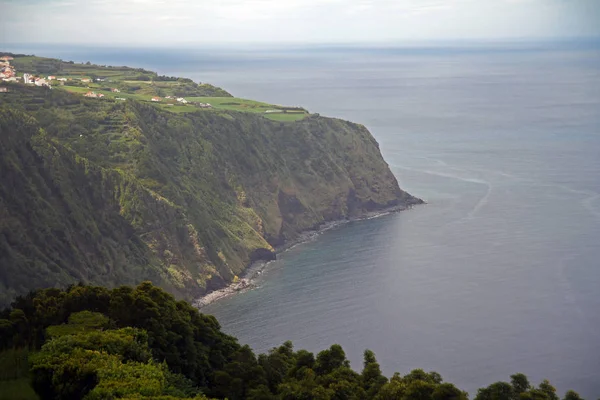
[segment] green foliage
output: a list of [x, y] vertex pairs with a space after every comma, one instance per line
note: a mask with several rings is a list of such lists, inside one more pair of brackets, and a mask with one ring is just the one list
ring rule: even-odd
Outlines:
[[[15, 316], [8, 337], [0, 338], [5, 348], [16, 344], [11, 338], [18, 330], [19, 344], [37, 348], [50, 337], [55, 338], [45, 344], [48, 349], [60, 353], [76, 347], [122, 355], [128, 360], [145, 362], [152, 358], [159, 362], [166, 362], [172, 372], [182, 374], [198, 386], [208, 386], [214, 379], [214, 371], [222, 369], [229, 364], [230, 370], [240, 355], [240, 348], [235, 339], [222, 333], [214, 317], [200, 314], [197, 309], [185, 302], [176, 300], [166, 292], [146, 282], [136, 288], [122, 287], [110, 291], [103, 288], [77, 285], [66, 290], [50, 289], [34, 292], [13, 301], [13, 308], [5, 310], [0, 317]], [[94, 329], [117, 328], [116, 330], [98, 332]], [[147, 341], [151, 354], [144, 347]], [[243, 353], [247, 359], [255, 356]], [[105, 314], [104, 318], [96, 313]]]
[[346, 358], [345, 353], [340, 345], [335, 344], [330, 347], [330, 349], [321, 351], [317, 356], [315, 367], [315, 371], [319, 374], [327, 374], [338, 368], [344, 367], [349, 368], [349, 362]]
[[580, 395], [572, 390], [568, 390], [565, 395], [564, 400], [581, 400], [581, 399]]
[[67, 324], [53, 326], [47, 327], [47, 336], [51, 338], [96, 330], [107, 327], [109, 320], [107, 317], [100, 313], [88, 311], [84, 311], [76, 313], [70, 315]]
[[[556, 389], [552, 386], [548, 380], [543, 380], [538, 387], [532, 387], [524, 374], [519, 373], [511, 376], [511, 383], [501, 382], [494, 383], [485, 388], [479, 389], [474, 400], [558, 400], [559, 398], [556, 393]], [[565, 400], [567, 399], [576, 400], [580, 398], [576, 392], [572, 391], [568, 391], [565, 396]]]
[[519, 395], [527, 391], [530, 389], [530, 385], [528, 380], [526, 376], [525, 375], [521, 373], [516, 373], [518, 374], [511, 375], [511, 384], [513, 388], [514, 394]]
[[[403, 376], [396, 372], [389, 380], [382, 374], [374, 352], [365, 350], [362, 372], [352, 370], [341, 346], [335, 345], [315, 355], [305, 350], [295, 351], [290, 341], [257, 357], [248, 346], [240, 346], [235, 339], [222, 333], [214, 317], [202, 315], [198, 310], [146, 282], [135, 288], [125, 287], [109, 290], [103, 288], [79, 285], [66, 290], [50, 289], [37, 291], [16, 299], [12, 308], [4, 310], [0, 316], [11, 324], [17, 324], [22, 336], [20, 341], [36, 350], [29, 354], [32, 386], [41, 399], [139, 399], [214, 398], [234, 400], [281, 400], [285, 399], [364, 400], [467, 400], [467, 394], [450, 383], [444, 382], [440, 374], [416, 369]], [[556, 400], [556, 391], [548, 381], [544, 381], [537, 387], [531, 387], [523, 374], [516, 374], [511, 377], [511, 383], [497, 382], [478, 391], [475, 400]], [[5, 393], [11, 393], [28, 379], [26, 349], [8, 349], [0, 354], [0, 378], [9, 384], [10, 391], [0, 390], [0, 398]], [[578, 393], [568, 391], [564, 400], [580, 400]], [[25, 387], [26, 399], [35, 397]], [[13, 341], [2, 338], [1, 342], [9, 346]]]
[[383, 375], [381, 371], [380, 366], [375, 357], [375, 354], [370, 350], [365, 350], [362, 377], [363, 382], [362, 385], [364, 389], [370, 397], [374, 397], [380, 390], [382, 386], [386, 384], [388, 380]]

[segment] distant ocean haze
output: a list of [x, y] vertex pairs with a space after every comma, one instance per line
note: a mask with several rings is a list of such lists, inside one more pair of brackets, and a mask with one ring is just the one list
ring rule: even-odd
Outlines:
[[354, 368], [361, 369], [363, 349], [373, 349], [386, 374], [418, 368], [433, 370], [474, 395], [475, 389], [523, 371], [536, 384], [546, 377], [563, 393], [572, 388], [586, 398], [600, 397], [600, 242], [600, 47], [592, 43], [546, 44], [537, 46], [511, 46], [409, 49], [369, 48], [217, 50], [184, 51], [48, 49], [51, 55], [81, 61], [148, 67], [168, 75], [184, 76], [218, 85], [237, 96], [287, 105], [301, 105], [313, 112], [360, 122], [372, 131], [402, 188], [429, 203], [398, 214], [344, 225], [279, 256], [258, 279], [256, 289], [213, 303], [201, 311], [214, 314], [227, 332], [261, 352], [291, 339], [297, 348], [318, 351], [338, 342], [345, 348]]

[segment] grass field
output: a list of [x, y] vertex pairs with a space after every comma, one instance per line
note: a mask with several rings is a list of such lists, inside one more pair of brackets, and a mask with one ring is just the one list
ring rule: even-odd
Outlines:
[[259, 113], [263, 113], [267, 110], [276, 108], [276, 106], [269, 104], [257, 101], [239, 98], [231, 97], [188, 97], [187, 100], [195, 102], [208, 103], [216, 108], [235, 111], [239, 111]]
[[[211, 104], [214, 108], [226, 110], [257, 113], [263, 114], [266, 118], [277, 121], [285, 121], [287, 122], [301, 120], [309, 114], [304, 110], [299, 108], [284, 107], [252, 100], [233, 97], [190, 97], [186, 99], [191, 101]], [[281, 112], [266, 113], [267, 110], [281, 110]]]
[[147, 95], [126, 93], [122, 92], [116, 93], [106, 90], [100, 90], [101, 86], [96, 84], [90, 84], [89, 87], [66, 86], [59, 86], [58, 88], [72, 93], [83, 94], [92, 91], [98, 94], [100, 93], [104, 94], [107, 98], [130, 98], [142, 101], [149, 101], [154, 96]]
[[286, 113], [273, 113], [265, 114], [265, 117], [272, 120], [276, 121], [285, 122], [291, 122], [301, 120], [305, 118], [308, 114], [306, 113], [292, 112], [288, 112]]
[[[305, 110], [298, 108], [283, 107], [253, 100], [231, 97], [185, 97], [189, 102], [208, 103], [212, 105], [213, 109], [218, 110], [248, 112], [260, 114], [273, 121], [288, 122], [298, 121], [309, 115]], [[73, 93], [84, 94], [90, 91], [104, 94], [106, 98], [112, 99], [117, 98], [136, 99], [134, 100], [149, 102], [153, 96], [137, 93], [134, 94], [121, 92], [117, 93], [101, 89], [104, 85], [93, 83], [89, 87], [63, 86], [59, 86], [59, 88]], [[168, 103], [163, 98], [163, 102], [155, 103], [165, 110], [171, 112], [178, 113], [195, 112], [202, 109], [194, 105], [174, 103], [171, 101]], [[266, 110], [277, 110], [280, 112], [273, 112], [267, 113]], [[175, 104], [172, 107], [167, 104]]]
[[170, 106], [166, 104], [159, 104], [161, 108], [167, 111], [175, 113], [182, 113], [195, 112], [199, 110], [201, 109], [193, 105], [186, 105], [176, 104], [172, 106]]
[[101, 88], [107, 85], [90, 84], [89, 87], [66, 86], [60, 86], [57, 88], [71, 92], [71, 93], [84, 94], [90, 91], [94, 92], [97, 94], [104, 94], [106, 98], [119, 98], [134, 99], [140, 101], [150, 101], [153, 95], [149, 95], [141, 93], [130, 93], [122, 92], [114, 93], [109, 90], [102, 90]]

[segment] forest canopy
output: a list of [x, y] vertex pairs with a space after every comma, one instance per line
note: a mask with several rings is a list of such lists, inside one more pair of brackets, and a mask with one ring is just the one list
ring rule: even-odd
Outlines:
[[[366, 349], [361, 371], [353, 370], [342, 347], [336, 344], [316, 354], [303, 350], [295, 350], [290, 341], [257, 356], [248, 346], [242, 345], [233, 337], [222, 332], [216, 318], [201, 313], [185, 301], [177, 301], [173, 296], [145, 281], [136, 288], [125, 286], [110, 290], [102, 287], [77, 285], [62, 289], [43, 289], [17, 298], [11, 306], [0, 313], [0, 398], [8, 398], [1, 388], [9, 388], [12, 381], [19, 380], [33, 389], [29, 398], [52, 399], [206, 399], [299, 400], [303, 399], [450, 400], [466, 400], [469, 395], [451, 383], [445, 382], [439, 374], [416, 369], [405, 375], [395, 373], [390, 379], [384, 376], [373, 352]], [[559, 400], [556, 389], [546, 380], [534, 387], [522, 373], [510, 376], [510, 382], [497, 382], [478, 390], [474, 400]], [[570, 391], [564, 396], [565, 400], [581, 399], [576, 392]], [[19, 366], [23, 373], [10, 374]]]

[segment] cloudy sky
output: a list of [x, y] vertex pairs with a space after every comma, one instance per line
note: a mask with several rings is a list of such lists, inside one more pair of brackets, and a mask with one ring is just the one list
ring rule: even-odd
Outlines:
[[600, 0], [0, 0], [0, 43], [49, 43], [128, 44], [151, 45], [162, 44], [261, 43], [296, 42], [303, 43], [389, 42], [442, 39], [547, 38], [563, 37], [600, 36]]

